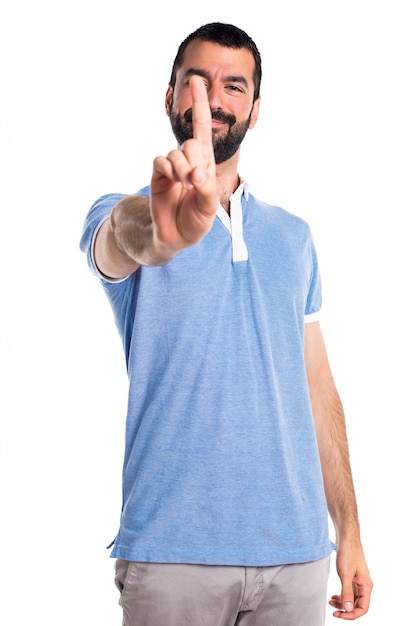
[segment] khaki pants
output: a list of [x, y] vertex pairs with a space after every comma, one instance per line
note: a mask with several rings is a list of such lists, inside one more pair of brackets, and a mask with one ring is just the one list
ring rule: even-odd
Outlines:
[[127, 561], [118, 558], [115, 567], [115, 582], [120, 592], [120, 604], [123, 609], [123, 626], [323, 626], [325, 622], [326, 595], [329, 571], [329, 557], [314, 562], [270, 567], [245, 567], [147, 563]]

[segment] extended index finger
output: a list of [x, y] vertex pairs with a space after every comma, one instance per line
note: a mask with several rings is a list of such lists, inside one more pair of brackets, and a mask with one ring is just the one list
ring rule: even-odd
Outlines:
[[191, 76], [190, 83], [192, 102], [193, 138], [207, 145], [212, 145], [212, 117], [210, 109], [206, 87], [203, 80], [199, 75]]

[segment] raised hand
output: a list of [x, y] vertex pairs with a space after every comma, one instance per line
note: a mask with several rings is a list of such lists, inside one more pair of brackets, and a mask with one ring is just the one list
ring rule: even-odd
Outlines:
[[205, 85], [200, 76], [193, 76], [190, 80], [192, 103], [193, 129], [193, 138], [188, 140], [177, 149], [172, 151], [165, 157], [155, 158], [151, 186], [151, 213], [154, 226], [154, 241], [156, 246], [166, 247], [174, 252], [198, 242], [211, 228], [219, 203], [216, 185], [216, 167], [214, 157], [212, 139], [212, 118]]
[[100, 228], [95, 244], [95, 258], [97, 266], [104, 275], [114, 278], [126, 277], [141, 265], [161, 265], [171, 260], [179, 251], [200, 241], [211, 229], [219, 203], [216, 182], [216, 168], [212, 140], [212, 118], [205, 85], [200, 77], [192, 76], [190, 83], [192, 101], [193, 137], [164, 157], [157, 157], [154, 162], [150, 198], [137, 195], [126, 196], [115, 204], [109, 217]]

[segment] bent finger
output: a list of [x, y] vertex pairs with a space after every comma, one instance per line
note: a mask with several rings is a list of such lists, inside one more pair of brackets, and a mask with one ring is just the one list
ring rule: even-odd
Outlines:
[[185, 188], [191, 188], [190, 175], [192, 167], [182, 151], [177, 149], [172, 151], [165, 157], [157, 157], [154, 162], [154, 173], [166, 178], [172, 182], [180, 182]]

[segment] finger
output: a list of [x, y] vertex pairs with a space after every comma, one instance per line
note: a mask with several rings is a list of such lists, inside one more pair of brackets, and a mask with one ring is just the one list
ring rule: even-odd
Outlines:
[[340, 595], [333, 595], [329, 602], [330, 605], [337, 610], [333, 613], [334, 617], [338, 617], [347, 620], [353, 620], [357, 619], [368, 612], [370, 603], [370, 594], [371, 590], [365, 585], [363, 590], [360, 584], [355, 594], [354, 606], [352, 607], [345, 605]]
[[353, 580], [351, 576], [347, 576], [342, 579], [341, 601], [342, 609], [348, 613], [352, 612], [355, 605], [354, 589]]
[[173, 168], [172, 164], [168, 158], [161, 156], [154, 158], [153, 167], [153, 173], [152, 178], [155, 180], [164, 178], [168, 181], [175, 182], [176, 178]]
[[177, 149], [172, 151], [165, 157], [157, 157], [154, 161], [154, 175], [158, 177], [165, 177], [168, 181], [175, 182], [180, 182], [184, 187], [192, 189], [192, 185], [190, 181], [190, 176], [192, 168], [183, 151]]
[[190, 81], [190, 85], [192, 98], [193, 135], [195, 139], [204, 144], [212, 146], [212, 118], [206, 87], [203, 80], [200, 76], [193, 76]]

